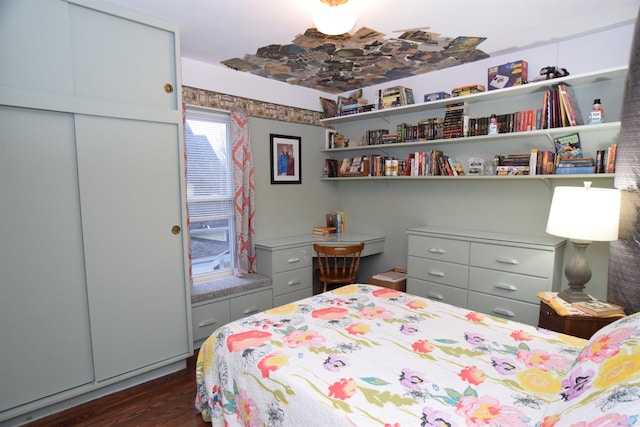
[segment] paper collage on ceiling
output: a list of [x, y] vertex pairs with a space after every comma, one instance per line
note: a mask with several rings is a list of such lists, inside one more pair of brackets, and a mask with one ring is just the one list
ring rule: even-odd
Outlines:
[[374, 85], [488, 58], [490, 56], [476, 47], [487, 38], [481, 37], [458, 36], [454, 38], [446, 37], [419, 29], [407, 30], [398, 38], [385, 38], [384, 34], [363, 26], [352, 35], [346, 34], [335, 36], [328, 36], [312, 28], [295, 37], [292, 44], [283, 45], [275, 44], [259, 48], [255, 54], [245, 54], [244, 58], [234, 58], [221, 62], [228, 67], [272, 79], [336, 94]]

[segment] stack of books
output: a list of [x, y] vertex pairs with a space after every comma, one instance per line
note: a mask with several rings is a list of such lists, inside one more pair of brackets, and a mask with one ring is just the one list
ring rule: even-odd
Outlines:
[[445, 114], [442, 132], [444, 138], [458, 138], [463, 136], [465, 118], [468, 114], [468, 104], [465, 102], [458, 102], [460, 103], [447, 104], [445, 108]]
[[329, 226], [317, 226], [313, 228], [313, 234], [317, 236], [322, 236], [330, 234], [336, 233], [336, 228], [334, 225], [333, 227]]
[[378, 107], [381, 109], [391, 108], [399, 106], [414, 104], [415, 103], [412, 89], [402, 86], [393, 86], [395, 87], [386, 88], [378, 92], [379, 103]]
[[596, 317], [603, 317], [615, 315], [624, 315], [624, 308], [620, 306], [606, 302], [600, 301], [596, 299], [592, 299], [591, 301], [577, 302], [572, 303], [573, 307], [589, 315]]

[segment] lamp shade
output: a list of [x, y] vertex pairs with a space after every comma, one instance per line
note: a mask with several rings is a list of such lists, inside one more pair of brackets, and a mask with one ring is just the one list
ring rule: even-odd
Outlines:
[[357, 17], [357, 12], [352, 3], [339, 1], [332, 2], [327, 0], [316, 0], [318, 3], [312, 18], [317, 30], [328, 35], [340, 35], [348, 32], [354, 27]]
[[621, 194], [619, 190], [595, 188], [590, 187], [591, 182], [585, 182], [585, 187], [555, 187], [547, 224], [546, 233], [575, 240], [586, 241], [612, 241], [618, 239]]

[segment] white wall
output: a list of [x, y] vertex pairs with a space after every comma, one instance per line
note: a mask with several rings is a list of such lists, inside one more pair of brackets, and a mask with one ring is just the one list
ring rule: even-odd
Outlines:
[[[312, 126], [298, 125], [262, 119], [251, 119], [252, 142], [256, 164], [256, 234], [258, 240], [274, 237], [309, 232], [313, 226], [323, 223], [323, 213], [338, 209], [347, 212], [350, 230], [364, 232], [374, 230], [386, 235], [385, 252], [363, 262], [360, 280], [366, 280], [368, 275], [392, 267], [406, 267], [407, 247], [406, 228], [431, 225], [543, 235], [552, 189], [545, 181], [443, 181], [372, 181], [334, 182], [320, 181], [324, 156], [319, 150], [324, 144], [324, 129]], [[540, 68], [551, 65], [567, 68], [571, 74], [579, 74], [628, 64], [634, 25], [628, 25], [593, 35], [521, 51], [516, 55], [501, 55], [477, 62], [401, 80], [396, 83], [413, 88], [418, 103], [424, 94], [473, 83], [486, 84], [487, 67], [517, 60], [527, 60], [530, 77], [534, 77]], [[183, 81], [185, 85], [256, 99], [320, 111], [319, 96], [329, 96], [313, 90], [297, 87], [244, 73], [183, 59]], [[269, 133], [303, 136], [302, 166], [303, 185], [270, 185], [268, 163]], [[606, 299], [608, 243], [593, 243], [586, 254], [593, 273], [587, 289], [597, 298]], [[622, 99], [613, 99], [602, 93], [605, 111], [619, 112]], [[386, 84], [364, 89], [364, 96], [373, 99], [373, 92]], [[562, 185], [582, 185], [579, 180], [562, 181]], [[565, 252], [565, 262], [574, 252], [569, 244]]]

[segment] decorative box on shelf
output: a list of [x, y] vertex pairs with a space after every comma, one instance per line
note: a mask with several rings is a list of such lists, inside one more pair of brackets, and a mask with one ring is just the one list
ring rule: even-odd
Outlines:
[[357, 156], [351, 159], [344, 159], [340, 164], [338, 171], [338, 177], [351, 177], [368, 176], [369, 170], [369, 162], [367, 156]]

